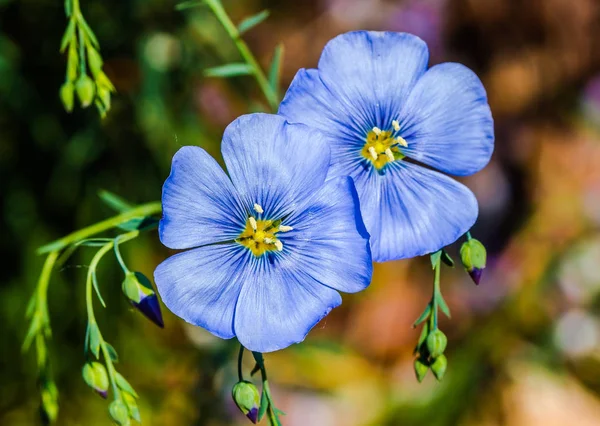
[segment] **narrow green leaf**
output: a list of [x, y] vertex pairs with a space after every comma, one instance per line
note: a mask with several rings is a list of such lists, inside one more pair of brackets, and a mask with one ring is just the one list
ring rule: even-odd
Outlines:
[[260, 404], [258, 415], [258, 421], [260, 422], [264, 416], [266, 412], [269, 405], [268, 396], [267, 398], [267, 393], [265, 390], [265, 385], [263, 381], [263, 383]]
[[123, 198], [113, 193], [106, 190], [100, 190], [98, 193], [99, 198], [109, 207], [118, 212], [122, 213], [131, 209], [135, 206], [130, 203]]
[[279, 98], [279, 86], [281, 70], [281, 66], [284, 52], [284, 47], [282, 43], [280, 43], [276, 46], [270, 68], [268, 77], [270, 86], [271, 86]]
[[41, 317], [36, 314], [33, 318], [23, 343], [22, 350], [24, 353], [28, 350], [32, 342], [36, 335], [40, 332], [42, 325]]
[[92, 281], [94, 289], [99, 300], [101, 304], [105, 309], [106, 307], [106, 305], [102, 297], [99, 289], [97, 277], [95, 269], [92, 273]]
[[431, 254], [430, 257], [432, 268], [434, 270], [439, 263], [442, 255], [442, 250], [440, 250], [436, 252]]
[[420, 352], [421, 347], [425, 341], [429, 333], [429, 324], [425, 323], [423, 326], [418, 342], [414, 349], [414, 354], [416, 354]]
[[413, 324], [412, 327], [415, 328], [429, 317], [432, 309], [431, 304], [428, 304], [424, 311], [422, 313], [418, 318]]
[[270, 14], [270, 10], [264, 10], [243, 20], [238, 26], [238, 32], [241, 34], [245, 32], [258, 25], [268, 18]]
[[436, 296], [437, 302], [442, 312], [449, 318], [451, 318], [450, 310], [449, 309], [442, 295], [438, 293]]
[[37, 292], [31, 296], [31, 297], [28, 303], [26, 310], [25, 318], [27, 319], [31, 318], [37, 306]]
[[451, 256], [443, 249], [440, 251], [442, 252], [441, 259], [446, 265], [450, 267], [454, 267], [454, 262]]
[[75, 32], [76, 25], [74, 20], [70, 19], [62, 39], [60, 48], [60, 52], [63, 53], [66, 48], [73, 37]]
[[205, 69], [203, 74], [207, 77], [225, 77], [225, 78], [237, 76], [248, 75], [252, 75], [252, 67], [247, 64], [243, 63], [231, 63], [226, 65]]
[[104, 342], [105, 347], [109, 355], [111, 360], [115, 363], [118, 363], [119, 358], [117, 353], [113, 346], [109, 343], [108, 342]]
[[84, 31], [86, 36], [93, 46], [98, 50], [100, 50], [100, 46], [98, 41], [94, 33], [85, 20], [82, 16], [79, 20], [79, 22], [82, 27]]
[[139, 409], [136, 400], [134, 396], [127, 392], [123, 392], [123, 397], [124, 401], [127, 406], [129, 414], [130, 417], [136, 421], [141, 423], [141, 417]]
[[73, 255], [76, 250], [78, 246], [77, 244], [72, 244], [65, 249], [58, 258], [56, 262], [56, 267], [59, 269], [64, 265], [69, 258]]
[[136, 398], [140, 398], [136, 392], [130, 384], [120, 373], [116, 372], [116, 374], [115, 378], [117, 386], [122, 390], [127, 392]]
[[97, 358], [99, 358], [100, 350], [100, 345], [101, 337], [99, 329], [96, 323], [89, 323], [88, 321], [89, 349], [93, 354]]
[[66, 16], [69, 17], [71, 16], [72, 12], [72, 0], [65, 0], [64, 3], [64, 7]]
[[193, 0], [191, 1], [185, 1], [176, 5], [174, 9], [179, 11], [188, 9], [201, 6], [205, 3], [204, 2], [203, 0]]

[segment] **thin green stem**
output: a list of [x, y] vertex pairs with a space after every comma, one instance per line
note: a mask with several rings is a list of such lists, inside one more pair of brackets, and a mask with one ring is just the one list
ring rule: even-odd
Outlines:
[[472, 238], [470, 231], [467, 231], [466, 236], [467, 240], [471, 240]]
[[123, 213], [74, 232], [62, 238], [41, 247], [37, 250], [38, 255], [52, 251], [58, 251], [66, 247], [71, 244], [116, 227], [121, 224], [135, 218], [153, 215], [161, 213], [161, 202], [153, 202], [141, 205]]
[[436, 264], [434, 269], [434, 273], [433, 292], [431, 300], [432, 312], [430, 318], [430, 330], [432, 331], [438, 328], [438, 299], [441, 295], [440, 284], [440, 280], [441, 260], [438, 260]]
[[243, 375], [242, 365], [244, 350], [244, 346], [240, 344], [240, 348], [238, 356], [238, 381], [240, 381], [240, 382], [244, 380]]
[[276, 92], [269, 82], [265, 74], [247, 45], [241, 37], [238, 29], [229, 17], [219, 0], [205, 0], [205, 2], [222, 25], [236, 46], [241, 56], [253, 70], [253, 74], [260, 88], [268, 102], [272, 112], [276, 112], [279, 104], [279, 100]]

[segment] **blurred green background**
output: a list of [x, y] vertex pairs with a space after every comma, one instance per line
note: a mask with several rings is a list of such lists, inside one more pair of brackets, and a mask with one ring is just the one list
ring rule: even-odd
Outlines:
[[[285, 425], [486, 425], [600, 425], [600, 73], [600, 4], [594, 0], [305, 0], [223, 1], [235, 22], [268, 7], [271, 18], [244, 36], [262, 64], [267, 66], [279, 40], [286, 46], [282, 78], [285, 88], [298, 68], [315, 66], [324, 43], [341, 32], [358, 29], [409, 31], [421, 36], [430, 46], [431, 62], [460, 61], [475, 70], [486, 85], [496, 123], [496, 151], [487, 169], [463, 181], [478, 195], [481, 217], [472, 233], [489, 247], [489, 261], [481, 285], [476, 288], [461, 268], [443, 269], [442, 288], [454, 316], [440, 325], [449, 337], [449, 371], [440, 385], [430, 375], [419, 385], [412, 372], [412, 350], [419, 334], [410, 326], [429, 300], [431, 275], [427, 258], [379, 264], [369, 291], [344, 297], [344, 304], [320, 323], [303, 343], [266, 357], [271, 385]], [[111, 111], [103, 121], [93, 108], [64, 113], [57, 91], [64, 80], [65, 59], [58, 51], [66, 21], [61, 0], [0, 0], [0, 251], [0, 425], [39, 425], [35, 355], [19, 353], [26, 326], [24, 310], [44, 260], [35, 255], [35, 247], [113, 214], [96, 196], [104, 188], [135, 202], [157, 201], [174, 152], [182, 145], [199, 144], [220, 160], [219, 143], [224, 127], [240, 114], [267, 108], [253, 80], [247, 77], [224, 80], [203, 78], [202, 69], [238, 60], [236, 49], [206, 8], [175, 12], [176, 0], [81, 0], [82, 11], [99, 38], [106, 71], [118, 90]], [[247, 425], [228, 396], [235, 379], [235, 346], [188, 325], [164, 310], [166, 327], [162, 331], [130, 308], [120, 291], [122, 273], [114, 259], [107, 256], [100, 268], [100, 285], [109, 308], [96, 307], [97, 322], [121, 356], [119, 367], [139, 393], [142, 419], [145, 425]], [[93, 249], [83, 249], [52, 276], [49, 299], [53, 336], [51, 343], [53, 367], [60, 393], [59, 425], [110, 425], [105, 403], [80, 380], [85, 329], [84, 277]], [[155, 266], [169, 254], [153, 231], [122, 248], [129, 267], [151, 275]]]

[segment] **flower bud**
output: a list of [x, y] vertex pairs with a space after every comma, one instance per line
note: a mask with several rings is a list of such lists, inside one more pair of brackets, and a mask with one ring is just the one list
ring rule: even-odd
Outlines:
[[438, 329], [436, 329], [430, 332], [426, 340], [427, 350], [428, 348], [429, 353], [432, 358], [437, 358], [444, 353], [447, 345], [447, 338], [443, 332]]
[[471, 238], [461, 246], [460, 254], [463, 265], [471, 277], [475, 284], [479, 284], [482, 272], [486, 265], [486, 258], [487, 256], [485, 246], [479, 241], [473, 238]]
[[447, 367], [447, 359], [444, 354], [439, 356], [439, 357], [435, 359], [431, 366], [432, 371], [438, 381], [442, 380], [445, 374]]
[[60, 97], [64, 107], [67, 112], [71, 112], [73, 110], [74, 98], [74, 88], [73, 84], [69, 81], [67, 81], [61, 86], [60, 91]]
[[98, 51], [92, 46], [88, 45], [87, 49], [88, 59], [88, 64], [91, 71], [94, 76], [98, 75], [101, 72], [103, 63], [102, 59]]
[[416, 358], [414, 362], [414, 367], [415, 373], [417, 380], [421, 383], [426, 375], [429, 369], [429, 368], [425, 363], [424, 364], [420, 358]]
[[97, 90], [98, 97], [102, 103], [104, 109], [107, 111], [110, 109], [111, 101], [111, 97], [110, 90], [104, 86], [99, 86], [98, 85]]
[[75, 86], [77, 93], [79, 99], [82, 107], [85, 108], [89, 106], [93, 102], [94, 98], [95, 90], [95, 85], [93, 81], [87, 74], [83, 74], [78, 79]]
[[149, 280], [141, 272], [128, 272], [122, 284], [122, 290], [130, 301], [132, 305], [138, 309], [141, 313], [157, 325], [162, 328], [164, 324], [157, 296], [153, 289]]
[[122, 400], [118, 399], [113, 401], [109, 406], [109, 411], [110, 415], [115, 422], [120, 426], [130, 426], [130, 420], [128, 410], [126, 404]]
[[247, 417], [252, 423], [256, 424], [258, 420], [258, 414], [260, 403], [260, 394], [255, 385], [247, 381], [240, 381], [233, 386], [232, 395], [234, 401], [238, 407]]
[[101, 363], [95, 362], [90, 362], [85, 364], [82, 370], [82, 375], [85, 382], [95, 391], [102, 397], [106, 399], [109, 385], [109, 381], [107, 373], [105, 367]]

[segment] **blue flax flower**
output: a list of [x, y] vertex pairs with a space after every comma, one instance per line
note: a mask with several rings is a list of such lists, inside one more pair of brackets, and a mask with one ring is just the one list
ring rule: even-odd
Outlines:
[[371, 236], [371, 245], [374, 261], [385, 261], [430, 253], [454, 241], [472, 226], [479, 214], [475, 196], [464, 186], [431, 168], [453, 175], [464, 176], [477, 172], [487, 164], [493, 151], [493, 122], [484, 87], [474, 73], [464, 66], [456, 63], [445, 63], [428, 68], [428, 48], [418, 37], [405, 33], [359, 31], [343, 34], [330, 41], [323, 50], [317, 69], [300, 70], [295, 77], [280, 107], [279, 113], [292, 122], [304, 123], [323, 132], [329, 137], [332, 156], [331, 176], [351, 176], [355, 182], [366, 227]]
[[154, 274], [158, 289], [166, 306], [178, 316], [225, 339], [236, 336], [247, 349], [262, 352], [274, 351], [302, 341], [311, 328], [342, 301], [338, 291], [356, 292], [368, 287], [372, 272], [369, 238], [361, 218], [353, 182], [348, 176], [326, 181], [330, 160], [329, 148], [320, 132], [300, 124], [290, 124], [278, 115], [253, 114], [240, 117], [228, 126], [223, 136], [222, 151], [229, 178], [215, 160], [199, 147], [183, 147], [174, 155], [171, 173], [164, 184], [162, 197], [163, 215], [159, 228], [160, 241], [171, 249], [192, 249], [174, 255], [159, 265]]

